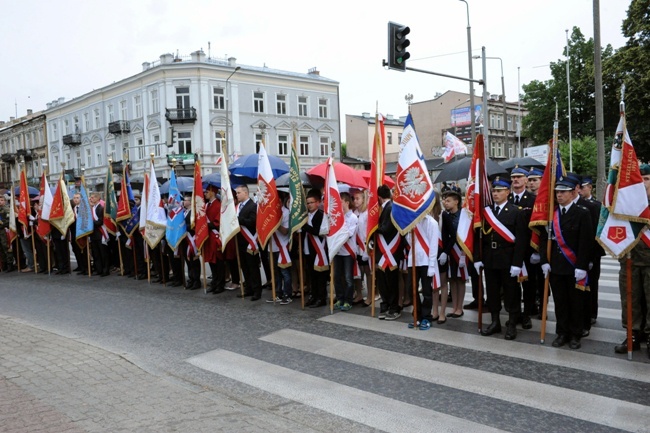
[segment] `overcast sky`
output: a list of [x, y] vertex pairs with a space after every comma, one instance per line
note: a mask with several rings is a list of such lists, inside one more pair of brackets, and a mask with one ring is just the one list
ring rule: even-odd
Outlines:
[[[322, 75], [340, 82], [341, 115], [375, 111], [376, 103], [383, 114], [405, 115], [407, 110], [404, 95], [412, 93], [415, 102], [432, 99], [436, 93], [451, 90], [469, 92], [468, 82], [408, 71], [404, 73], [382, 69], [381, 60], [387, 57], [387, 21], [393, 21], [410, 26], [411, 58], [407, 63], [411, 67], [460, 76], [468, 77], [467, 42], [467, 11], [465, 3], [458, 0], [345, 1], [311, 2], [288, 0], [269, 1], [159, 0], [113, 0], [109, 2], [92, 0], [24, 1], [3, 0], [0, 27], [3, 37], [3, 64], [0, 70], [0, 120], [7, 120], [17, 112], [20, 117], [30, 108], [36, 111], [45, 109], [45, 104], [62, 96], [67, 100], [140, 72], [142, 62], [156, 60], [164, 53], [187, 55], [201, 48], [207, 53], [210, 41], [212, 57], [234, 56], [240, 64], [303, 72], [316, 66]], [[565, 29], [579, 26], [586, 38], [593, 37], [593, 0], [468, 0], [473, 53], [479, 56], [484, 45], [488, 56], [502, 57], [507, 101], [517, 101], [519, 66], [521, 84], [550, 78], [548, 63], [562, 58], [566, 39]], [[619, 49], [625, 42], [620, 29], [630, 2], [626, 0], [601, 0], [601, 41]], [[499, 60], [488, 60], [487, 79], [489, 93], [501, 93]], [[481, 60], [474, 60], [474, 78], [482, 76]]]

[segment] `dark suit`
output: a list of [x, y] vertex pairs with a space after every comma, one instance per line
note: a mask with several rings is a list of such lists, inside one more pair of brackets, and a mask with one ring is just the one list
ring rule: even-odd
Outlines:
[[[537, 293], [543, 294], [544, 280], [543, 282], [540, 264], [530, 264], [530, 257], [535, 251], [530, 245], [530, 240], [532, 233], [532, 229], [527, 229], [527, 238], [526, 242], [527, 246], [524, 258], [524, 262], [528, 273], [528, 279], [521, 283], [523, 291], [523, 301], [524, 307], [523, 314], [526, 316], [532, 316], [537, 314]], [[528, 226], [536, 198], [536, 194], [526, 191], [524, 191], [519, 200], [519, 204], [515, 204], [515, 195], [514, 193], [510, 193], [507, 201], [516, 205], [522, 212], [526, 227]]]
[[[256, 298], [261, 296], [262, 291], [261, 282], [259, 254], [256, 252], [253, 254], [248, 250], [249, 244], [241, 231], [236, 235], [237, 239], [239, 251], [240, 262], [245, 281], [244, 283], [245, 293]], [[238, 220], [241, 228], [246, 227], [252, 235], [256, 234], [257, 205], [249, 198], [244, 204], [238, 207]]]
[[93, 207], [94, 214], [97, 218], [93, 220], [93, 232], [90, 236], [91, 246], [91, 252], [94, 264], [94, 269], [96, 273], [106, 277], [110, 272], [110, 260], [108, 246], [102, 242], [103, 236], [101, 228], [103, 224], [104, 212], [104, 207], [100, 204], [98, 204]]
[[493, 321], [498, 321], [498, 316], [501, 309], [501, 299], [500, 292], [503, 287], [505, 306], [510, 315], [510, 322], [516, 324], [521, 314], [521, 292], [516, 277], [510, 277], [510, 266], [522, 267], [525, 252], [528, 244], [527, 227], [523, 213], [513, 204], [505, 202], [496, 216], [497, 220], [505, 226], [515, 237], [515, 243], [510, 242], [500, 235], [490, 224], [486, 219], [483, 223], [482, 233], [475, 237], [474, 246], [474, 260], [483, 262], [486, 284], [487, 302]]
[[320, 236], [320, 231], [324, 215], [323, 209], [316, 210], [310, 219], [308, 215], [308, 222], [304, 225], [302, 229], [305, 233], [305, 247], [308, 248], [309, 254], [306, 255], [306, 264], [308, 271], [311, 291], [310, 298], [313, 301], [325, 301], [327, 297], [326, 286], [329, 274], [329, 270], [315, 269], [315, 265], [317, 254], [315, 248], [309, 241], [309, 235], [313, 236], [321, 241], [325, 241], [325, 236]]
[[[399, 268], [390, 269], [390, 266], [384, 269], [377, 265], [376, 276], [376, 283], [381, 299], [380, 312], [387, 313], [397, 313], [401, 311], [399, 304]], [[396, 236], [401, 238], [397, 242], [402, 243], [401, 235], [398, 232], [391, 219], [392, 205], [392, 201], [389, 200], [383, 207], [380, 216], [377, 230], [376, 231], [377, 235], [383, 235], [387, 245], [391, 243]], [[379, 264], [383, 257], [383, 255], [377, 241], [375, 244], [375, 262]], [[393, 256], [398, 265], [403, 256], [404, 247], [400, 245]]]
[[575, 266], [568, 261], [563, 254], [553, 233], [549, 241], [547, 231], [542, 232], [540, 247], [540, 251], [546, 251], [547, 242], [552, 242], [550, 262], [545, 254], [541, 254], [541, 262], [551, 264], [550, 282], [555, 303], [555, 311], [557, 323], [556, 334], [581, 339], [584, 323], [583, 318], [585, 290], [576, 288], [575, 269], [587, 270], [592, 253], [593, 243], [593, 234], [590, 213], [586, 208], [574, 202], [565, 214], [560, 216], [560, 229], [565, 242], [576, 255], [577, 261]]
[[596, 233], [602, 204], [593, 198], [587, 200], [580, 197], [577, 203], [586, 207], [589, 211], [591, 217], [593, 237], [591, 264], [593, 264], [592, 269], [588, 270], [589, 286], [590, 290], [585, 297], [585, 310], [583, 314], [584, 324], [585, 329], [589, 330], [591, 327], [591, 318], [596, 319], [598, 311], [598, 298], [599, 280], [601, 268], [601, 257], [605, 255], [604, 249], [596, 240]]

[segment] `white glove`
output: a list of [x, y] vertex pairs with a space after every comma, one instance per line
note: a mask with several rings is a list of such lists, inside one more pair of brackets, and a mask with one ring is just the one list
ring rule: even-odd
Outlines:
[[31, 219], [29, 222], [29, 226], [34, 226], [34, 223]]
[[482, 261], [479, 261], [474, 263], [474, 266], [478, 274], [479, 273], [480, 273], [481, 268], [483, 268], [483, 264]]
[[427, 276], [429, 277], [433, 277], [435, 274], [435, 266], [433, 266], [429, 265], [427, 271]]
[[511, 266], [510, 269], [510, 276], [513, 277], [518, 277], [522, 269], [522, 268], [514, 266]]
[[576, 269], [575, 272], [575, 277], [576, 281], [579, 281], [584, 279], [587, 275], [587, 271], [580, 269]]
[[36, 219], [33, 215], [29, 215], [29, 220], [32, 221], [36, 220]]
[[465, 268], [466, 266], [466, 257], [465, 255], [461, 255], [459, 261], [459, 268]]
[[66, 240], [66, 238], [64, 234], [62, 237], [61, 235], [61, 240]]
[[551, 270], [551, 268], [550, 264], [546, 263], [544, 264], [542, 264], [541, 268], [545, 279], [546, 278], [547, 278]]
[[588, 266], [589, 271], [591, 271], [593, 267], [594, 263], [593, 265], [593, 262], [589, 262], [589, 268]]
[[446, 264], [448, 257], [446, 253], [442, 252], [438, 260], [440, 261], [438, 262], [442, 265]]
[[369, 240], [367, 246], [368, 250], [373, 250], [374, 248], [374, 242], [371, 238], [370, 242]]
[[530, 263], [533, 264], [538, 264], [540, 261], [540, 255], [537, 253], [533, 253], [530, 258]]

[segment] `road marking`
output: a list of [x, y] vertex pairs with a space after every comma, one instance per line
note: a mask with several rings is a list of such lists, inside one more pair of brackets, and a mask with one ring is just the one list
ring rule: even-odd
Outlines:
[[383, 431], [392, 432], [419, 431], [428, 430], [434, 426], [436, 430], [449, 432], [486, 431], [495, 432], [500, 430], [452, 416], [364, 391], [348, 386], [225, 350], [215, 350], [185, 360], [193, 365], [268, 392]]
[[493, 353], [499, 355], [549, 364], [647, 383], [650, 383], [650, 369], [647, 364], [618, 359], [550, 347], [553, 336], [548, 334], [545, 345], [527, 344], [519, 344], [501, 339], [484, 337], [478, 335], [435, 328], [430, 331], [417, 331], [407, 328], [406, 324], [401, 322], [388, 322], [369, 317], [352, 314], [339, 313], [325, 316], [319, 319], [325, 322], [405, 337], [472, 350]]
[[[583, 420], [623, 430], [636, 431], [646, 417], [649, 407], [632, 403], [528, 380], [492, 373], [409, 355], [289, 329], [284, 329], [265, 336], [261, 340], [290, 348], [387, 372], [465, 391]], [[444, 372], [444, 374], [432, 374], [432, 372]]]

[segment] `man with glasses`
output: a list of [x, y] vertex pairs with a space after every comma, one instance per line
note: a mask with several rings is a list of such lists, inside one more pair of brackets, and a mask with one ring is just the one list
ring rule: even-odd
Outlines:
[[306, 202], [308, 214], [308, 222], [302, 227], [305, 233], [304, 244], [304, 252], [307, 257], [306, 263], [310, 277], [311, 292], [310, 297], [306, 304], [310, 308], [317, 308], [326, 305], [326, 285], [329, 273], [329, 265], [326, 244], [326, 233], [321, 236], [321, 228], [324, 217], [324, 211], [320, 209], [321, 199], [321, 195], [319, 189], [311, 189], [306, 198]]
[[237, 297], [244, 297], [251, 296], [251, 301], [256, 301], [261, 299], [262, 289], [261, 282], [259, 249], [257, 242], [256, 224], [257, 206], [249, 197], [249, 191], [247, 185], [240, 185], [235, 188], [237, 203], [236, 207], [238, 219], [240, 226], [240, 231], [236, 236], [238, 244], [240, 261], [243, 275], [245, 279], [244, 286], [244, 294], [239, 293]]

